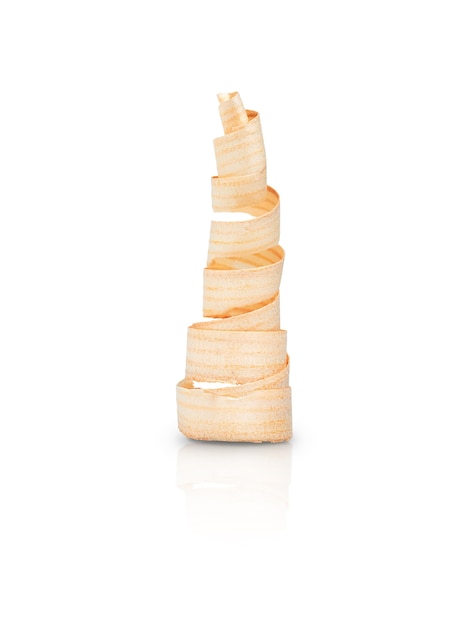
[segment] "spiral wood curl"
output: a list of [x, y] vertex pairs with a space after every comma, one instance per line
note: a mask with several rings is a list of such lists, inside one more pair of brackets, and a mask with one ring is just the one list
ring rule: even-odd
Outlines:
[[[286, 331], [280, 330], [279, 289], [285, 252], [279, 245], [280, 204], [278, 193], [266, 183], [266, 159], [259, 114], [245, 109], [238, 93], [219, 94], [219, 109], [225, 135], [214, 140], [218, 176], [212, 177], [212, 205], [215, 212], [246, 212], [252, 219], [234, 222], [212, 221], [207, 266], [204, 272], [203, 315], [213, 320], [193, 324], [188, 330], [186, 376], [177, 386], [178, 426], [188, 438], [229, 441], [275, 442], [287, 440], [292, 436], [291, 395], [289, 384], [289, 361], [286, 349]], [[221, 382], [230, 385], [216, 389], [200, 388], [193, 383]]]

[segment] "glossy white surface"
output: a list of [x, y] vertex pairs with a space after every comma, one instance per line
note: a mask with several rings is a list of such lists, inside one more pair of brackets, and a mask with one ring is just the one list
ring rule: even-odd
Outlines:
[[[181, 625], [452, 626], [461, 625], [462, 494], [461, 169], [462, 121], [460, 9], [456, 2], [360, 2], [209, 3], [93, 2], [3, 2], [0, 6], [0, 508], [0, 625], [5, 626]], [[288, 330], [295, 439], [283, 445], [232, 445], [189, 442], [176, 431], [175, 385], [184, 373], [187, 325], [200, 318], [202, 277], [210, 219], [210, 176], [215, 173], [212, 139], [221, 132], [214, 94], [238, 88], [246, 105], [261, 112], [268, 159], [268, 182], [281, 193], [282, 242], [287, 254], [282, 286], [282, 325]]]

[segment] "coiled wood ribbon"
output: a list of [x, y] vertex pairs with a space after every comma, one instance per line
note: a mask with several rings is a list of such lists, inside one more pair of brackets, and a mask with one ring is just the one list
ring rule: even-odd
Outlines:
[[[215, 212], [245, 212], [253, 218], [243, 221], [212, 221], [207, 266], [204, 272], [203, 314], [212, 320], [193, 324], [188, 330], [186, 376], [177, 386], [178, 425], [182, 433], [193, 439], [229, 441], [275, 442], [287, 440], [292, 436], [291, 411], [291, 391], [289, 385], [289, 361], [286, 350], [286, 331], [280, 330], [279, 289], [285, 252], [279, 245], [280, 202], [277, 192], [266, 184], [266, 159], [259, 114], [245, 109], [238, 93], [219, 94], [219, 109], [225, 135], [214, 140], [218, 176], [212, 177], [212, 205]], [[201, 388], [199, 383], [225, 382], [224, 388]]]

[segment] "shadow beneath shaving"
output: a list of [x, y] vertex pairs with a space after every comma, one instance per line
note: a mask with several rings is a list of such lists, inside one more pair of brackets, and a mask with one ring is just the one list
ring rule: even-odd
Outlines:
[[285, 529], [289, 502], [289, 487], [291, 476], [292, 446], [290, 442], [278, 444], [258, 444], [207, 442], [190, 441], [178, 451], [177, 462], [177, 486], [185, 492], [187, 514], [191, 532], [206, 534], [226, 535], [235, 534], [255, 535], [280, 532]]

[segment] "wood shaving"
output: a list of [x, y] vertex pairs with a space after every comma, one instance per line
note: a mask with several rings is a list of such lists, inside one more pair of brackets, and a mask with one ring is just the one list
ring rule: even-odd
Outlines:
[[[213, 319], [193, 324], [188, 330], [186, 369], [185, 378], [177, 386], [178, 425], [181, 432], [192, 439], [227, 441], [272, 442], [284, 441], [292, 437], [291, 391], [289, 384], [289, 360], [286, 349], [286, 331], [280, 330], [279, 291], [285, 252], [278, 244], [280, 231], [280, 205], [278, 193], [266, 184], [266, 159], [259, 113], [245, 109], [238, 93], [218, 94], [220, 114], [225, 135], [214, 140], [218, 176], [212, 177], [212, 206], [215, 212], [245, 212], [252, 218], [244, 221], [212, 221], [207, 264], [204, 273], [203, 316]], [[201, 388], [200, 383], [226, 383], [220, 388]]]

